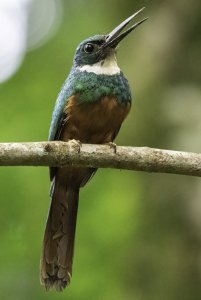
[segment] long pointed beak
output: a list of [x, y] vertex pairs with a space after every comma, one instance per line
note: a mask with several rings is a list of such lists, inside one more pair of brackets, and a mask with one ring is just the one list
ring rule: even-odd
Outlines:
[[129, 33], [135, 29], [141, 24], [147, 20], [149, 18], [144, 18], [144, 19], [136, 23], [128, 29], [126, 31], [122, 32], [123, 29], [146, 7], [144, 7], [138, 11], [131, 16], [125, 20], [113, 30], [110, 33], [106, 38], [106, 42], [103, 44], [103, 48], [109, 47], [114, 48], [116, 48], [120, 41], [124, 39]]

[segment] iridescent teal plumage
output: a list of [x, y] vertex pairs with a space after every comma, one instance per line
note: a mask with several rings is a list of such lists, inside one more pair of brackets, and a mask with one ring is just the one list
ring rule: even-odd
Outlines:
[[128, 82], [124, 76], [122, 72], [116, 75], [97, 75], [93, 73], [82, 72], [77, 69], [73, 67], [58, 96], [58, 97], [53, 114], [51, 123], [49, 136], [49, 140], [54, 140], [55, 135], [60, 118], [63, 112], [65, 106], [70, 96], [74, 95], [78, 95], [78, 102], [82, 103], [93, 102], [99, 101], [102, 97], [109, 96], [114, 96], [120, 104], [126, 105], [129, 102], [131, 102], [131, 94]]

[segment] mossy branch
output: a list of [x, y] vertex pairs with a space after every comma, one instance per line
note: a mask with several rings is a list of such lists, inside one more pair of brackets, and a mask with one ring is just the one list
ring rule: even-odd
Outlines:
[[201, 154], [186, 152], [150, 148], [146, 147], [129, 147], [117, 146], [115, 152], [115, 148], [108, 145], [83, 144], [80, 146], [78, 142], [74, 141], [66, 142], [55, 141], [53, 142], [41, 142], [19, 143], [0, 143], [0, 166], [58, 166], [56, 167], [71, 166], [91, 167], [100, 168], [113, 168], [140, 171], [178, 174], [196, 176], [201, 176]]

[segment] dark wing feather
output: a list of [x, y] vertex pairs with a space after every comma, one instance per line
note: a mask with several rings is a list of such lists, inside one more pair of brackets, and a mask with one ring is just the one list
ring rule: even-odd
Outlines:
[[61, 134], [64, 127], [66, 123], [67, 119], [67, 114], [63, 112], [59, 121], [58, 126], [56, 131], [54, 140], [60, 140]]
[[[61, 134], [65, 124], [66, 124], [67, 116], [65, 112], [64, 113], [64, 109], [68, 101], [68, 97], [64, 97], [67, 96], [61, 92], [60, 93], [56, 102], [56, 104], [53, 112], [52, 119], [50, 127], [49, 138], [50, 142], [52, 140], [60, 140]], [[56, 167], [52, 167], [50, 168], [49, 169], [50, 179], [52, 182], [54, 178], [56, 173], [57, 169]]]

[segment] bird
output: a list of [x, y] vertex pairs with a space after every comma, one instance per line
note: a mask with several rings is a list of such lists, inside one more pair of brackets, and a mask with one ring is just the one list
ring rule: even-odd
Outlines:
[[[75, 53], [72, 68], [58, 95], [52, 116], [49, 134], [49, 141], [66, 141], [75, 140], [79, 143], [104, 144], [108, 144], [112, 143], [117, 135], [124, 120], [130, 111], [132, 98], [129, 84], [123, 73], [118, 66], [116, 55], [118, 45], [127, 35], [149, 18], [144, 18], [127, 29], [123, 30], [144, 8], [142, 8], [124, 21], [108, 34], [100, 35], [96, 35], [86, 39], [77, 46]], [[67, 166], [63, 167], [50, 167], [50, 174], [51, 185], [50, 194], [51, 201], [45, 230], [40, 265], [40, 281], [47, 291], [53, 288], [57, 291], [62, 291], [70, 282], [72, 275], [72, 270], [76, 224], [80, 188], [84, 186], [95, 173], [97, 169], [90, 167], [84, 167]]]

